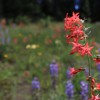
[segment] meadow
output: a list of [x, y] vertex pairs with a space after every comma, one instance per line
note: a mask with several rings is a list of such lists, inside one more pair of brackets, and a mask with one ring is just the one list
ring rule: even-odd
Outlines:
[[[17, 26], [13, 28], [10, 26], [8, 26], [10, 39], [10, 43], [4, 45], [0, 44], [0, 100], [68, 100], [68, 98], [66, 94], [65, 93], [66, 87], [65, 89], [66, 83], [69, 79], [67, 76], [66, 71], [67, 71], [69, 66], [73, 66], [77, 67], [82, 66], [86, 68], [88, 67], [87, 60], [85, 57], [83, 58], [78, 55], [79, 54], [69, 55], [71, 48], [71, 46], [66, 43], [66, 40], [65, 35], [68, 34], [65, 31], [63, 23], [57, 22], [51, 22], [47, 24], [40, 22], [38, 22], [21, 27]], [[93, 53], [95, 57], [100, 51], [97, 49], [99, 49], [100, 35], [100, 24], [92, 24], [86, 23], [86, 26], [90, 26], [91, 33], [89, 35], [89, 42], [94, 41], [98, 43], [98, 46], [94, 48]], [[74, 95], [73, 100], [81, 100], [80, 97], [80, 90], [81, 92], [80, 85], [80, 81], [85, 81], [86, 79], [84, 72], [77, 74], [74, 78], [70, 79], [73, 81], [74, 89]], [[51, 82], [52, 84], [52, 81], [50, 73], [50, 64], [51, 64], [54, 59], [58, 65], [58, 75], [56, 84], [56, 88], [53, 88]], [[32, 80], [37, 76], [40, 83], [40, 90], [36, 92], [37, 97], [35, 99], [35, 97], [32, 93]], [[96, 77], [98, 81], [100, 80], [99, 73], [100, 75], [100, 71], [95, 67], [94, 63], [90, 62], [92, 63], [92, 75]]]

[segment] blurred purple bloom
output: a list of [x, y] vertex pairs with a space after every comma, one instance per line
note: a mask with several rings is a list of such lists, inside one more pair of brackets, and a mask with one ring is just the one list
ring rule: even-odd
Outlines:
[[100, 48], [98, 50], [100, 53]]
[[97, 63], [97, 68], [100, 73], [100, 63]]
[[88, 83], [84, 81], [81, 81], [80, 84], [81, 90], [81, 94], [82, 100], [88, 100]]
[[84, 72], [86, 76], [87, 78], [89, 74], [89, 69], [87, 68], [86, 67]]
[[54, 59], [50, 65], [50, 73], [52, 77], [58, 77], [58, 65]]
[[70, 73], [70, 72], [69, 68], [66, 72], [66, 75], [69, 80], [72, 76]]
[[67, 80], [65, 93], [67, 95], [68, 99], [69, 100], [71, 100], [73, 98], [74, 92], [74, 85], [73, 85], [71, 80], [69, 80], [68, 82]]
[[35, 90], [40, 90], [40, 83], [37, 77], [35, 77], [32, 82], [32, 89]]

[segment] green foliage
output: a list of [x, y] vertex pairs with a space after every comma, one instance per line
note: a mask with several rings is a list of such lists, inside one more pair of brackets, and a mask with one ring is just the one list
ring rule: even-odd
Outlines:
[[[65, 90], [65, 86], [66, 82], [69, 79], [66, 79], [66, 71], [69, 65], [70, 66], [74, 66], [77, 68], [81, 66], [87, 66], [87, 60], [84, 59], [86, 58], [81, 58], [79, 55], [75, 54], [73, 56], [69, 55], [71, 48], [66, 42], [65, 35], [68, 33], [65, 33], [62, 23], [53, 23], [49, 22], [47, 27], [44, 27], [44, 24], [42, 24], [38, 22], [38, 23], [31, 25], [26, 26], [22, 28], [17, 27], [13, 29], [14, 28], [9, 27], [9, 32], [11, 37], [11, 41], [9, 45], [4, 45], [6, 46], [1, 45], [1, 51], [2, 58], [5, 54], [6, 55], [4, 59], [0, 64], [0, 83], [2, 88], [2, 92], [0, 93], [0, 97], [4, 98], [4, 95], [6, 98], [5, 90], [5, 86], [7, 87], [7, 91], [8, 91], [12, 99], [9, 100], [31, 100], [32, 96], [30, 90], [31, 92], [31, 83], [32, 79], [36, 76], [38, 77], [41, 85], [41, 89], [40, 94], [41, 100], [66, 100]], [[51, 88], [51, 79], [49, 71], [49, 64], [51, 63], [52, 59], [56, 59], [57, 62], [59, 66], [59, 76], [57, 82], [57, 88], [58, 89], [54, 90]], [[85, 80], [84, 72], [77, 74], [73, 80], [73, 82], [75, 86], [75, 98], [79, 98], [80, 86], [79, 88], [80, 82], [81, 80]], [[99, 29], [97, 26], [96, 31], [97, 32], [98, 31], [99, 33]], [[98, 77], [95, 73], [95, 77]], [[92, 65], [93, 69], [94, 69], [93, 65], [95, 64]]]
[[17, 17], [15, 22], [18, 24], [20, 24], [22, 21], [22, 23], [27, 25], [28, 24], [29, 24], [31, 20], [26, 16], [19, 16]]

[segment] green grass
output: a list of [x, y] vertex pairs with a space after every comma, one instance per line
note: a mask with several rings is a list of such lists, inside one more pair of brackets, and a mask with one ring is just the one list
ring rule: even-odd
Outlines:
[[[0, 87], [2, 91], [1, 93], [0, 91], [0, 98], [1, 98], [5, 100], [32, 100], [31, 91], [31, 83], [32, 79], [36, 76], [39, 78], [41, 85], [40, 97], [42, 98], [38, 100], [66, 100], [65, 90], [66, 78], [66, 71], [68, 67], [69, 66], [73, 66], [78, 67], [83, 66], [87, 66], [87, 61], [85, 58], [81, 58], [78, 54], [73, 55], [69, 55], [71, 48], [66, 42], [66, 41], [65, 37], [66, 33], [63, 26], [63, 23], [52, 23], [47, 26], [47, 27], [41, 23], [36, 23], [38, 24], [33, 24], [26, 26], [23, 28], [15, 27], [17, 28], [13, 29], [9, 26], [9, 34], [11, 38], [11, 41], [9, 45], [2, 46], [2, 44], [0, 47], [2, 52], [0, 58], [1, 56], [0, 71]], [[49, 70], [49, 65], [53, 59], [57, 59], [56, 60], [59, 66], [59, 76], [57, 85], [57, 89], [54, 91], [51, 87], [51, 80]], [[79, 98], [79, 93], [80, 89], [79, 84], [80, 80], [85, 80], [84, 73], [82, 73], [77, 75], [73, 81], [76, 88], [75, 89], [75, 97]], [[95, 37], [97, 42], [99, 42], [100, 41], [99, 36], [100, 36], [99, 31], [100, 33], [99, 27], [98, 25], [86, 24], [88, 26], [93, 26], [93, 28], [91, 28], [92, 32], [89, 37], [91, 38], [91, 36]], [[92, 39], [88, 39], [91, 41]], [[55, 33], [56, 37], [54, 35]], [[95, 51], [96, 50], [92, 51], [95, 52]]]

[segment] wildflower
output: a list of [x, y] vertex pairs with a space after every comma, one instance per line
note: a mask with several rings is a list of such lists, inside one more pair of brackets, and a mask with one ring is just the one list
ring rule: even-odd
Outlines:
[[100, 58], [95, 58], [92, 60], [96, 62], [94, 63], [100, 63]]
[[52, 82], [52, 86], [54, 90], [56, 87], [57, 80], [58, 74], [58, 65], [54, 59], [50, 65], [50, 71]]
[[76, 73], [86, 70], [84, 68], [80, 67], [79, 69], [71, 68], [70, 67], [70, 71], [71, 75], [78, 74]]
[[66, 75], [69, 80], [72, 76], [69, 69], [66, 71]]
[[96, 65], [99, 72], [99, 76], [100, 74], [100, 63], [97, 63]]
[[85, 46], [82, 47], [82, 50], [81, 55], [83, 56], [87, 54], [87, 55], [92, 56], [91, 52], [90, 52], [93, 48], [94, 47], [89, 47], [88, 42], [87, 42]]
[[27, 49], [31, 47], [31, 45], [26, 45], [26, 47]]
[[8, 55], [6, 54], [4, 54], [4, 58], [8, 58]]
[[72, 17], [68, 17], [68, 15], [66, 15], [64, 26], [66, 30], [72, 30], [76, 28], [78, 26], [83, 27], [82, 23], [81, 22], [79, 17], [79, 13], [76, 13], [75, 15], [74, 11]]
[[50, 65], [50, 73], [52, 77], [58, 77], [58, 65], [54, 59]]
[[32, 90], [40, 90], [40, 82], [39, 82], [37, 77], [35, 77], [32, 82]]
[[36, 49], [38, 47], [36, 46], [38, 45], [35, 44], [31, 45], [32, 50], [33, 49]]
[[72, 46], [73, 44], [72, 52], [71, 50], [70, 54], [74, 54], [76, 52], [81, 52], [82, 45], [77, 42], [71, 42]]
[[71, 80], [69, 80], [68, 82], [67, 80], [65, 93], [67, 95], [68, 99], [69, 100], [71, 100], [73, 98], [74, 92], [74, 85], [73, 85]]
[[84, 72], [87, 78], [89, 75], [89, 69], [87, 68], [86, 67]]
[[100, 83], [96, 83], [96, 90], [100, 90]]
[[80, 82], [81, 87], [80, 85], [81, 89], [81, 94], [82, 100], [88, 100], [88, 86], [87, 82], [83, 81]]
[[93, 60], [94, 60], [96, 64], [100, 63], [100, 54], [99, 56], [98, 54], [96, 58], [93, 58]]
[[84, 35], [84, 33], [82, 29], [80, 28], [82, 27], [77, 27], [71, 32], [71, 36], [72, 34], [74, 38], [79, 38], [79, 37]]
[[92, 93], [95, 85], [95, 83], [96, 83], [94, 78], [90, 77], [88, 77], [87, 80], [88, 81], [92, 80], [91, 81], [91, 85]]
[[[70, 43], [71, 38], [72, 40], [75, 40], [76, 39], [76, 40], [82, 40], [82, 37], [84, 37], [85, 34], [84, 34], [83, 30], [80, 27], [76, 27], [73, 31], [71, 31], [71, 34], [68, 35], [66, 35], [67, 41], [68, 43]], [[81, 36], [83, 36], [81, 37]], [[83, 38], [84, 39], [84, 38]]]
[[25, 72], [24, 70], [24, 77], [29, 77], [30, 76], [30, 72], [26, 70]]
[[62, 42], [60, 40], [56, 40], [55, 42], [56, 44], [60, 44]]
[[88, 100], [100, 100], [100, 97], [99, 99], [98, 95], [94, 96], [96, 95], [92, 95], [92, 98]]
[[38, 54], [37, 52], [38, 56], [42, 56], [42, 52], [38, 52]]

